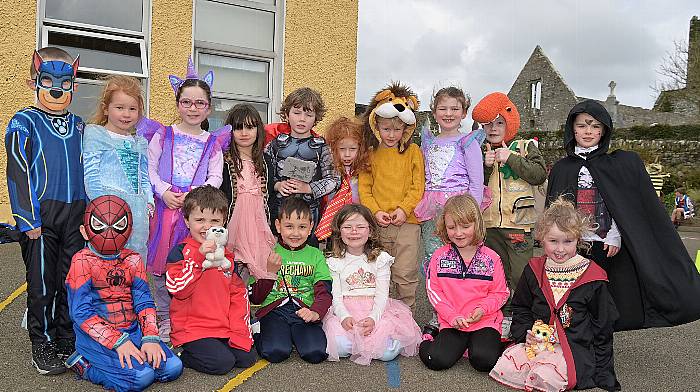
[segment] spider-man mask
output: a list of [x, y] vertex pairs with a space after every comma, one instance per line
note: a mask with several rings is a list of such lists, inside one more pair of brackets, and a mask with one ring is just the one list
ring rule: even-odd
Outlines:
[[94, 199], [86, 207], [83, 224], [88, 237], [88, 240], [94, 249], [101, 254], [106, 255], [111, 255], [118, 254], [124, 247], [132, 231], [132, 213], [127, 203], [122, 199], [113, 195], [105, 195]]

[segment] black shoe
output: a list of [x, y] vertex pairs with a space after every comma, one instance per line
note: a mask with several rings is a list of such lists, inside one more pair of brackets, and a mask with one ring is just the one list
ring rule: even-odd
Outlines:
[[32, 343], [32, 363], [39, 373], [45, 375], [57, 375], [65, 372], [66, 368], [62, 360], [57, 355], [54, 345], [50, 342], [43, 343]]
[[422, 331], [422, 335], [429, 335], [433, 337], [434, 338], [438, 335], [439, 331], [439, 330], [436, 326], [429, 324], [428, 324], [423, 327]]
[[57, 355], [62, 361], [66, 361], [73, 353], [75, 350], [75, 339], [57, 339], [55, 342], [55, 350]]

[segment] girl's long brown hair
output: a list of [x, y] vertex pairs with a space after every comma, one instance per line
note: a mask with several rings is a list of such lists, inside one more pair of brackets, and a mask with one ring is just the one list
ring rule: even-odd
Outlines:
[[[252, 158], [255, 168], [256, 173], [261, 177], [265, 174], [263, 153], [265, 137], [265, 132], [263, 123], [259, 113], [251, 104], [237, 104], [229, 110], [225, 123], [232, 126], [232, 132], [242, 129], [245, 125], [257, 128], [256, 139], [252, 147]], [[228, 154], [230, 158], [230, 163], [236, 176], [240, 175], [242, 168], [242, 164], [239, 150], [232, 135]]]
[[343, 241], [341, 236], [340, 227], [352, 216], [356, 214], [362, 216], [368, 222], [369, 228], [369, 235], [368, 240], [365, 244], [364, 248], [364, 252], [370, 262], [375, 261], [383, 249], [380, 242], [378, 225], [370, 210], [365, 206], [358, 204], [350, 204], [344, 206], [336, 214], [331, 224], [332, 233], [329, 242], [329, 255], [333, 257], [340, 258], [345, 257], [347, 246]]

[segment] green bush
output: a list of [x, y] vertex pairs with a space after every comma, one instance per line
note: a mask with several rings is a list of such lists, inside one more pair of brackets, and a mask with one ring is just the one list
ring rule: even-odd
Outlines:
[[662, 124], [652, 126], [636, 126], [628, 128], [614, 130], [613, 139], [622, 139], [645, 140], [659, 139], [672, 140], [700, 140], [700, 124], [690, 125], [678, 125], [674, 126]]
[[669, 193], [664, 193], [664, 204], [668, 213], [670, 215], [675, 206], [675, 195], [672, 191], [669, 195]]

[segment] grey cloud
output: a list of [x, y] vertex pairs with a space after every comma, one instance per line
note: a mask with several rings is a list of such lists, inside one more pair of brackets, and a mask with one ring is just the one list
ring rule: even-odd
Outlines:
[[[401, 80], [414, 88], [426, 108], [434, 87], [455, 83], [477, 99], [492, 91], [508, 91], [535, 46], [539, 44], [577, 95], [603, 99], [608, 95], [608, 81], [615, 80], [617, 84], [616, 95], [621, 102], [629, 105], [649, 107], [653, 104], [650, 87], [658, 77], [655, 70], [665, 54], [673, 45], [673, 40], [687, 37], [688, 22], [695, 10], [691, 0], [676, 3], [673, 7], [653, 1], [630, 2], [588, 1], [518, 1], [500, 2], [432, 1], [381, 1], [361, 0], [360, 5], [360, 20], [358, 37], [357, 102], [366, 102], [374, 92], [391, 80]], [[661, 11], [667, 18], [659, 18]], [[407, 34], [396, 34], [399, 30]]]

